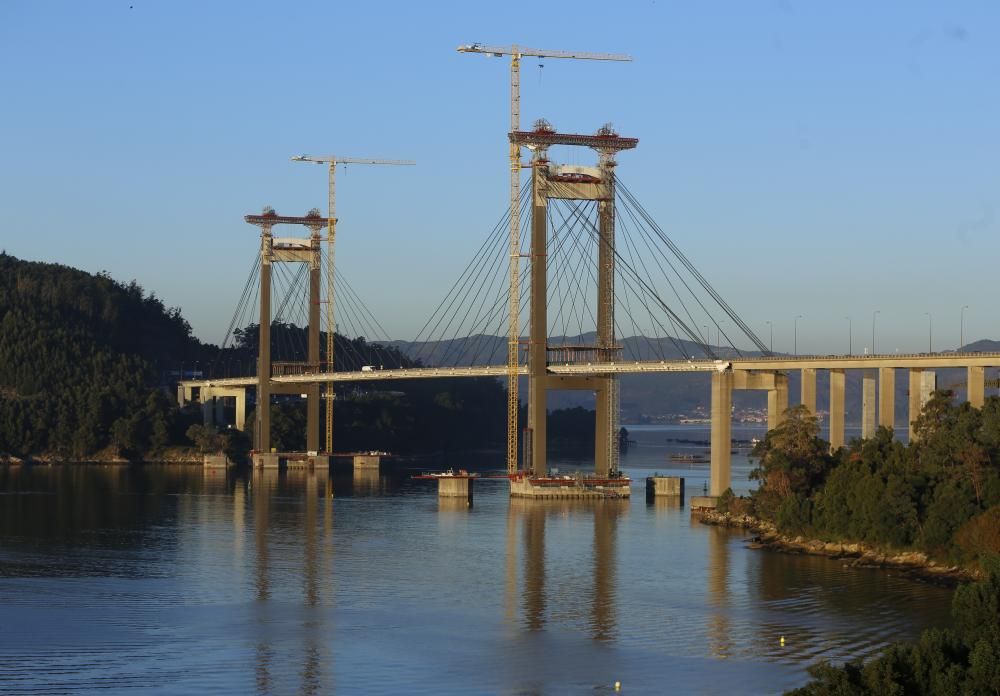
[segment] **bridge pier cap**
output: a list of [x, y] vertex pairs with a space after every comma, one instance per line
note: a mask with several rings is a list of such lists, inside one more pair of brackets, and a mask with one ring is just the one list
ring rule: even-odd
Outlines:
[[[547, 161], [547, 148], [553, 145], [562, 145], [588, 147], [600, 153], [604, 166], [614, 166], [614, 155], [623, 150], [634, 149], [638, 144], [638, 139], [619, 136], [609, 124], [605, 124], [593, 135], [558, 133], [545, 119], [540, 119], [535, 122], [533, 131], [514, 131], [509, 133], [509, 139], [512, 144], [525, 147], [534, 152], [536, 160]], [[593, 172], [581, 167], [579, 172], [557, 168], [553, 175], [566, 174], [589, 178], [593, 176]]]

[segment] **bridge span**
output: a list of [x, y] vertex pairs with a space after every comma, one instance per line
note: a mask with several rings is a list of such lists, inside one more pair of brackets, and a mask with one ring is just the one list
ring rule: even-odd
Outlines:
[[[727, 369], [749, 371], [783, 371], [807, 369], [935, 369], [981, 367], [985, 368], [1000, 365], [1000, 352], [948, 353], [862, 355], [826, 355], [755, 357], [710, 360], [706, 359], [629, 361], [551, 364], [547, 365], [547, 373], [555, 375], [637, 374], [646, 373], [715, 372]], [[479, 366], [397, 368], [360, 371], [310, 372], [294, 375], [273, 375], [271, 381], [280, 384], [312, 384], [332, 382], [372, 382], [393, 380], [489, 377], [507, 377], [507, 365], [484, 365]], [[257, 384], [257, 376], [179, 381], [179, 387], [184, 389], [203, 388], [247, 387]], [[518, 371], [521, 376], [528, 376], [528, 367], [522, 364]]]
[[[619, 479], [619, 377], [630, 374], [707, 373], [711, 384], [711, 495], [717, 496], [730, 486], [732, 391], [759, 390], [767, 392], [769, 430], [780, 424], [789, 404], [789, 372], [801, 373], [800, 404], [817, 414], [817, 372], [829, 378], [829, 440], [834, 449], [845, 444], [845, 372], [862, 371], [862, 437], [872, 437], [878, 425], [894, 427], [896, 370], [907, 370], [910, 438], [914, 437], [912, 424], [937, 385], [935, 369], [966, 369], [969, 401], [976, 407], [985, 403], [985, 369], [1000, 366], [1000, 353], [941, 353], [849, 355], [776, 355], [722, 297], [660, 227], [618, 176], [617, 155], [638, 146], [636, 138], [623, 138], [607, 124], [592, 135], [560, 133], [542, 119], [532, 131], [513, 130], [507, 135], [513, 152], [530, 151], [531, 182], [521, 191], [512, 191], [513, 204], [413, 341], [418, 351], [430, 346], [431, 356], [413, 355], [432, 367], [400, 367], [407, 361], [382, 330], [390, 360], [375, 358], [362, 336], [349, 314], [374, 319], [348, 285], [335, 279], [332, 190], [330, 212], [324, 219], [316, 210], [302, 217], [279, 216], [271, 209], [244, 219], [260, 229], [260, 250], [229, 329], [236, 327], [242, 348], [256, 350], [256, 375], [178, 382], [178, 402], [200, 401], [206, 422], [222, 422], [224, 399], [236, 399], [236, 428], [245, 427], [248, 388], [255, 391], [254, 451], [271, 456], [271, 395], [303, 395], [306, 399], [306, 452], [319, 455], [321, 410], [325, 405], [327, 454], [333, 452], [334, 386], [424, 379], [501, 378], [507, 381], [507, 469], [510, 476], [546, 479], [547, 393], [559, 390], [590, 391], [595, 397], [594, 475], [599, 480]], [[549, 147], [585, 147], [597, 152], [596, 167], [561, 163], [549, 157]], [[335, 328], [333, 299], [336, 282], [341, 282], [345, 327], [360, 342], [361, 350]], [[309, 229], [309, 237], [275, 236], [276, 225], [295, 225]], [[349, 349], [355, 351], [354, 370], [335, 369]], [[517, 235], [521, 210], [530, 225], [525, 245]], [[490, 347], [505, 349], [507, 361], [496, 365]], [[517, 316], [522, 297], [530, 312], [523, 326]], [[258, 299], [257, 324], [244, 318]], [[520, 379], [527, 379], [527, 399], [519, 399]], [[521, 428], [521, 405], [527, 405], [526, 427]], [[326, 328], [326, 354], [320, 347], [323, 324]], [[330, 231], [325, 241], [318, 233], [325, 225]], [[523, 258], [527, 274], [517, 271]], [[320, 301], [325, 283], [327, 302]], [[708, 342], [714, 327], [717, 341]]]
[[[1000, 365], [999, 352], [965, 353], [950, 352], [913, 354], [742, 357], [731, 359], [656, 360], [550, 364], [545, 367], [554, 387], [564, 383], [573, 388], [572, 380], [600, 375], [693, 373], [700, 372], [711, 374], [711, 495], [720, 495], [731, 484], [731, 420], [733, 390], [763, 390], [768, 394], [768, 429], [778, 426], [789, 402], [788, 372], [801, 371], [801, 402], [812, 414], [817, 412], [816, 393], [817, 371], [827, 371], [830, 385], [829, 438], [833, 449], [845, 445], [845, 370], [862, 370], [862, 437], [872, 437], [877, 426], [895, 427], [895, 381], [897, 369], [908, 370], [909, 436], [914, 437], [912, 423], [937, 386], [935, 369], [964, 368], [967, 372], [967, 395], [973, 406], [982, 407], [985, 397], [985, 369]], [[271, 376], [271, 393], [295, 394], [325, 383], [375, 383], [399, 380], [488, 377], [502, 378], [508, 375], [507, 365], [485, 365], [468, 367], [427, 367], [331, 372], [317, 371]], [[194, 400], [201, 402], [207, 423], [222, 418], [222, 398], [236, 397], [236, 428], [245, 427], [246, 389], [257, 387], [258, 377], [239, 377], [211, 380], [184, 380], [178, 384], [178, 401], [181, 405]], [[518, 375], [529, 376], [528, 365], [518, 368]]]

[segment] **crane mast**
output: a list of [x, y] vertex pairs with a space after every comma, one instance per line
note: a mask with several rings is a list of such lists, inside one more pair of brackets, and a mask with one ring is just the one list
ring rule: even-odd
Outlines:
[[[518, 461], [519, 371], [520, 326], [519, 313], [520, 282], [519, 278], [520, 244], [520, 145], [511, 142], [509, 146], [510, 174], [510, 275], [507, 377], [508, 386], [507, 431], [507, 464], [508, 474], [516, 474]], [[628, 55], [535, 49], [515, 46], [490, 46], [478, 43], [460, 45], [457, 50], [463, 53], [478, 53], [496, 57], [511, 56], [510, 101], [511, 132], [520, 131], [520, 86], [519, 69], [521, 56], [566, 59], [612, 61], [632, 61]]]
[[[328, 165], [328, 216], [326, 270], [326, 352], [325, 371], [332, 377], [335, 367], [334, 335], [336, 327], [334, 319], [335, 295], [334, 291], [336, 220], [336, 194], [335, 181], [336, 165], [341, 164], [392, 165], [415, 165], [414, 161], [362, 158], [340, 157], [333, 155], [314, 156], [310, 155], [300, 155], [290, 158], [294, 161], [310, 162]], [[333, 454], [333, 432], [334, 388], [332, 380], [327, 380], [326, 385], [325, 450], [327, 454]]]

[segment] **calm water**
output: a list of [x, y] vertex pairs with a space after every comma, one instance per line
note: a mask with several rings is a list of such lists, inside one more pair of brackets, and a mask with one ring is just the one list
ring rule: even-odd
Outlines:
[[[888, 641], [912, 637], [928, 625], [946, 625], [951, 592], [878, 571], [843, 568], [840, 562], [746, 549], [743, 534], [690, 523], [688, 510], [663, 501], [645, 504], [641, 479], [653, 471], [668, 472], [667, 452], [703, 450], [697, 445], [667, 444], [666, 437], [708, 440], [706, 428], [633, 428], [638, 443], [623, 462], [636, 481], [632, 501], [538, 503], [508, 500], [505, 482], [479, 481], [473, 510], [438, 502], [433, 482], [413, 482], [402, 476], [316, 478], [303, 472], [227, 475], [194, 468], [65, 466], [0, 469], [0, 693], [116, 692], [347, 693], [523, 694], [612, 693], [615, 680], [623, 682], [622, 693], [774, 693], [804, 682], [806, 665], [822, 657], [838, 660], [871, 653]], [[672, 471], [688, 478], [688, 494], [699, 493], [708, 465], [683, 466]], [[733, 456], [738, 483], [746, 489], [746, 456]], [[573, 461], [556, 462], [562, 470], [574, 469]], [[760, 433], [734, 430], [736, 438]]]

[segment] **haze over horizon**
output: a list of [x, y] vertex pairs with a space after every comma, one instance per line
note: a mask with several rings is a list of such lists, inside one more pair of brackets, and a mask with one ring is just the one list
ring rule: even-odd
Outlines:
[[[21, 258], [62, 263], [138, 283], [184, 313], [201, 339], [221, 341], [257, 250], [257, 231], [241, 218], [267, 204], [288, 215], [327, 205], [324, 170], [288, 161], [299, 152], [416, 159], [416, 168], [351, 168], [338, 172], [338, 266], [394, 338], [411, 339], [504, 211], [507, 197], [508, 61], [456, 53], [457, 44], [476, 42], [631, 54], [633, 64], [523, 60], [522, 125], [542, 115], [563, 131], [591, 132], [608, 120], [640, 146], [620, 156], [619, 175], [708, 279], [766, 343], [772, 321], [775, 351], [791, 352], [797, 314], [799, 353], [846, 352], [850, 316], [856, 354], [871, 342], [872, 314], [877, 310], [878, 351], [926, 351], [930, 312], [936, 351], [958, 347], [960, 310], [965, 304], [965, 343], [1000, 336], [990, 297], [1000, 248], [996, 212], [1000, 203], [1000, 98], [993, 87], [1000, 63], [1000, 6], [988, 2], [920, 3], [820, 7], [789, 1], [683, 7], [656, 2], [612, 11], [598, 3], [474, 7], [454, 2], [427, 8], [400, 3], [347, 7], [305, 2], [276, 10], [264, 4], [158, 4], [136, 0], [130, 3], [9, 2], [0, 6], [0, 85], [6, 98], [0, 131], [0, 197], [5, 215], [0, 247]], [[590, 164], [582, 154], [556, 151], [574, 163]]]

